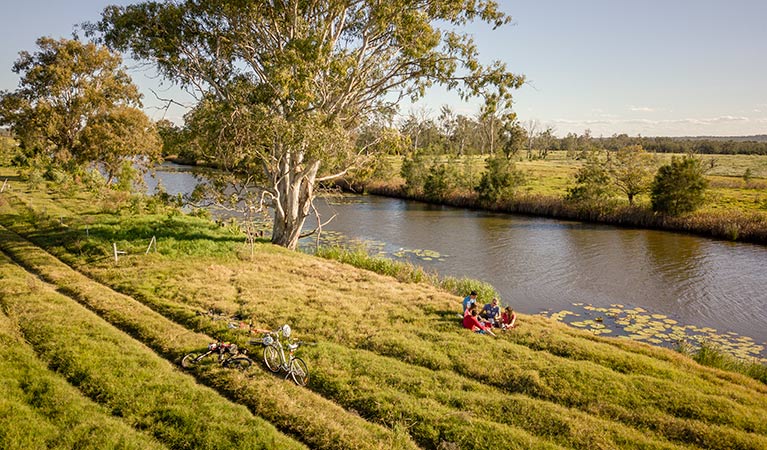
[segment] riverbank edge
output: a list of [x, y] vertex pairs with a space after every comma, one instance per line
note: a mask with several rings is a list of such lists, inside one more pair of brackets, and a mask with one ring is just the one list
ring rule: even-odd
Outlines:
[[464, 208], [497, 213], [517, 214], [614, 226], [676, 232], [723, 240], [763, 245], [767, 245], [767, 214], [756, 212], [748, 212], [730, 211], [721, 213], [695, 212], [677, 216], [672, 216], [656, 213], [645, 207], [624, 205], [618, 205], [613, 202], [590, 204], [568, 202], [564, 198], [552, 196], [521, 194], [509, 199], [501, 200], [490, 204], [481, 202], [475, 193], [458, 193], [436, 200], [425, 193], [408, 193], [401, 184], [385, 183], [371, 183], [363, 185], [352, 185], [347, 182], [337, 183], [344, 191], [357, 193], [364, 192], [368, 194], [423, 202], [429, 204]]
[[[330, 184], [345, 192], [358, 194], [362, 193], [406, 200], [413, 200], [435, 205], [455, 207], [498, 213], [514, 214], [616, 226], [626, 228], [637, 228], [681, 233], [722, 240], [762, 245], [767, 245], [767, 213], [736, 211], [729, 211], [720, 213], [696, 212], [673, 216], [656, 213], [646, 207], [623, 205], [610, 201], [597, 204], [568, 202], [564, 198], [555, 196], [520, 194], [510, 199], [505, 199], [489, 204], [481, 202], [476, 194], [472, 192], [454, 193], [449, 196], [436, 200], [425, 193], [408, 193], [402, 184], [387, 182], [374, 182], [362, 183], [341, 179]], [[166, 156], [164, 161], [182, 165], [215, 168], [215, 166], [174, 156]]]

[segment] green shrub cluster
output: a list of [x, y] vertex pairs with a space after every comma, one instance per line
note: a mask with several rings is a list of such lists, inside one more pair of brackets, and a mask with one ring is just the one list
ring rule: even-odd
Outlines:
[[705, 193], [708, 184], [704, 176], [704, 170], [701, 160], [689, 155], [682, 158], [673, 157], [671, 163], [660, 168], [656, 175], [651, 188], [651, 198], [653, 211], [674, 215], [678, 215], [693, 211], [700, 207], [705, 200]]

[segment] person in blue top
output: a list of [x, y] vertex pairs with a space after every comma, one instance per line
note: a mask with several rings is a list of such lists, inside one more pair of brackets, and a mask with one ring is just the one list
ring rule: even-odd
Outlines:
[[485, 304], [481, 313], [481, 317], [487, 322], [493, 326], [500, 320], [500, 308], [499, 303], [497, 298], [493, 298], [491, 303]]
[[463, 315], [465, 316], [467, 311], [470, 307], [471, 305], [476, 303], [477, 293], [476, 291], [472, 290], [469, 295], [464, 298], [463, 303]]

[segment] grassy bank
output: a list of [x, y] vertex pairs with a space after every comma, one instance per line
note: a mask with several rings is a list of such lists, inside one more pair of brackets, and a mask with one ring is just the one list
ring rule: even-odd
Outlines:
[[[83, 394], [107, 408], [113, 416], [121, 418], [137, 430], [142, 430], [172, 448], [303, 448], [298, 443], [278, 433], [272, 425], [251, 415], [245, 407], [229, 402], [211, 390], [194, 383], [193, 379], [179, 372], [173, 366], [76, 303], [13, 264], [5, 256], [0, 255], [1, 274], [4, 281], [0, 293], [1, 305], [15, 320], [24, 337], [46, 363]], [[93, 420], [98, 418], [90, 415], [84, 419]]]
[[[311, 448], [722, 448], [766, 448], [767, 385], [735, 373], [704, 367], [682, 354], [634, 342], [596, 337], [540, 317], [521, 316], [522, 326], [495, 339], [461, 330], [455, 318], [461, 299], [414, 276], [412, 271], [372, 264], [387, 276], [257, 242], [253, 260], [242, 236], [229, 229], [160, 208], [138, 215], [135, 200], [80, 192], [62, 196], [57, 189], [33, 190], [14, 179], [11, 190], [0, 197], [0, 223], [25, 237], [3, 231], [0, 246], [15, 261], [3, 263], [4, 276], [22, 295], [0, 294], [7, 311], [12, 311], [26, 340], [47, 360], [65, 361], [60, 372], [76, 387], [81, 380], [69, 371], [113, 385], [121, 364], [100, 367], [105, 374], [96, 374], [78, 352], [57, 350], [56, 341], [66, 348], [90, 332], [95, 346], [105, 340], [98, 357], [120, 362], [122, 345], [131, 350], [138, 340], [144, 356], [187, 380], [190, 374], [225, 397], [246, 407]], [[299, 338], [318, 342], [299, 351], [313, 373], [307, 390], [255, 367], [245, 374], [208, 367], [185, 374], [171, 367], [184, 352], [203, 346], [215, 335], [244, 344], [248, 336], [228, 327], [227, 321], [196, 314], [213, 308], [228, 316], [239, 314], [267, 329], [290, 322]], [[43, 277], [67, 297], [37, 286], [46, 296], [27, 305], [21, 297], [35, 297], [19, 264]], [[158, 237], [157, 253], [144, 254], [151, 236]], [[129, 253], [114, 261], [111, 244]], [[72, 316], [81, 327], [64, 327]], [[137, 395], [150, 395], [136, 384]]]
[[[112, 416], [109, 409], [91, 400], [76, 388], [68, 383], [64, 377], [49, 369], [47, 364], [36, 355], [33, 348], [26, 342], [17, 324], [4, 313], [0, 313], [0, 370], [0, 449], [34, 449], [38, 448], [59, 449], [92, 449], [115, 448], [143, 450], [168, 448], [148, 434], [133, 428], [122, 419]], [[0, 269], [3, 279], [3, 296], [13, 288], [13, 275], [6, 270], [9, 261], [0, 255]]]

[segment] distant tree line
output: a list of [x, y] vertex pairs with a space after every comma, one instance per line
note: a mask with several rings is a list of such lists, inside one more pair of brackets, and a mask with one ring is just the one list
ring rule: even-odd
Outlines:
[[534, 159], [545, 159], [550, 151], [567, 151], [569, 157], [579, 159], [586, 156], [586, 152], [597, 150], [616, 151], [634, 145], [640, 146], [650, 153], [739, 154], [752, 154], [767, 155], [767, 135], [742, 137], [647, 137], [616, 134], [609, 137], [594, 137], [589, 129], [580, 134], [570, 133], [563, 137], [556, 137], [554, 128], [542, 125], [538, 120], [521, 121], [510, 111], [480, 112], [474, 115], [459, 114], [444, 105], [436, 116], [426, 109], [413, 110], [396, 125], [362, 127], [358, 132], [358, 143], [368, 143], [377, 139], [383, 129], [389, 134], [396, 132], [408, 141], [406, 145], [389, 147], [389, 154], [403, 154], [415, 151], [426, 154], [463, 156], [470, 155], [493, 155], [497, 153]]
[[649, 152], [662, 153], [726, 154], [750, 154], [767, 155], [767, 136], [754, 136], [747, 138], [720, 138], [708, 137], [704, 138], [692, 137], [630, 137], [625, 134], [596, 139], [598, 145], [607, 150], [616, 150], [629, 145], [640, 145]]

